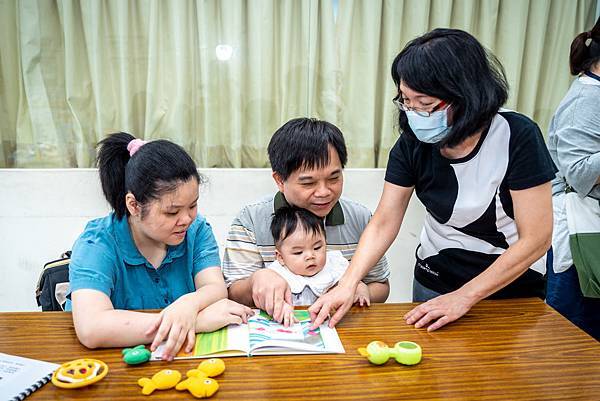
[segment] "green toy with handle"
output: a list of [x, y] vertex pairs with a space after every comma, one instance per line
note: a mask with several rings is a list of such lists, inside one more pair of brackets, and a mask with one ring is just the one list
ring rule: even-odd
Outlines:
[[366, 348], [359, 348], [358, 351], [361, 355], [366, 357], [372, 364], [379, 365], [385, 364], [390, 358], [394, 358], [399, 363], [405, 365], [416, 365], [422, 360], [422, 349], [417, 343], [406, 341], [397, 342], [392, 349], [388, 345], [381, 341], [373, 341], [368, 344]]

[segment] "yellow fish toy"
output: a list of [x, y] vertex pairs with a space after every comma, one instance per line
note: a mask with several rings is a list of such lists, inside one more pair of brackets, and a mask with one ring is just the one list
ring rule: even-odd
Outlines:
[[219, 386], [216, 380], [206, 377], [200, 377], [192, 376], [176, 385], [176, 390], [182, 391], [187, 389], [195, 398], [206, 398], [210, 397], [218, 391]]
[[189, 370], [186, 374], [189, 377], [215, 377], [221, 374], [225, 371], [225, 364], [222, 359], [215, 358], [211, 358], [200, 363], [196, 369]]
[[166, 390], [175, 387], [181, 379], [181, 374], [178, 370], [164, 369], [153, 375], [151, 379], [147, 378], [142, 378], [138, 380], [138, 384], [142, 389], [142, 394], [146, 395], [150, 395], [156, 390]]

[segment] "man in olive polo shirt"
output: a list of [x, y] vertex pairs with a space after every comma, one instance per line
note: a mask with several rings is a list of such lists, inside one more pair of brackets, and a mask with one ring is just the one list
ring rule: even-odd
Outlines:
[[[277, 320], [281, 322], [283, 301], [291, 304], [291, 291], [286, 281], [273, 270], [263, 268], [275, 259], [275, 248], [270, 226], [273, 212], [281, 206], [289, 204], [306, 209], [325, 219], [327, 251], [340, 251], [348, 260], [352, 258], [361, 235], [371, 216], [370, 211], [359, 203], [340, 197], [343, 189], [343, 171], [347, 157], [345, 142], [341, 131], [331, 123], [307, 118], [297, 118], [289, 121], [276, 131], [269, 144], [268, 151], [274, 179], [279, 191], [259, 202], [245, 206], [234, 220], [228, 234], [223, 263], [223, 272], [229, 288], [229, 297], [238, 302], [265, 310]], [[371, 302], [385, 302], [389, 293], [389, 270], [384, 256], [362, 280], [368, 285]]]

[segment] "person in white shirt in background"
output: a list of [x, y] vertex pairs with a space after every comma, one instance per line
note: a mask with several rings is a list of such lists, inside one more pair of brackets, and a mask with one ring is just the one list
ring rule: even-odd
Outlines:
[[554, 227], [552, 245], [553, 258], [549, 259], [546, 302], [573, 323], [600, 342], [600, 298], [584, 296], [580, 286], [582, 278], [584, 283], [591, 278], [584, 268], [574, 264], [570, 248], [565, 199], [565, 190], [567, 184], [581, 196], [600, 200], [600, 17], [592, 29], [576, 36], [572, 42], [569, 61], [571, 73], [577, 76], [567, 93], [559, 105], [550, 123], [547, 142], [550, 155], [559, 171], [552, 183], [554, 214]]

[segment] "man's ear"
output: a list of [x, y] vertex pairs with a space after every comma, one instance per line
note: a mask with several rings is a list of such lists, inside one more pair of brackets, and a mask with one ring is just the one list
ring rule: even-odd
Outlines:
[[272, 176], [277, 186], [279, 191], [283, 193], [284, 191], [284, 181], [282, 177], [276, 172], [272, 172]]
[[134, 195], [130, 192], [128, 192], [125, 199], [126, 207], [129, 212], [131, 216], [141, 217], [141, 207], [137, 201]]

